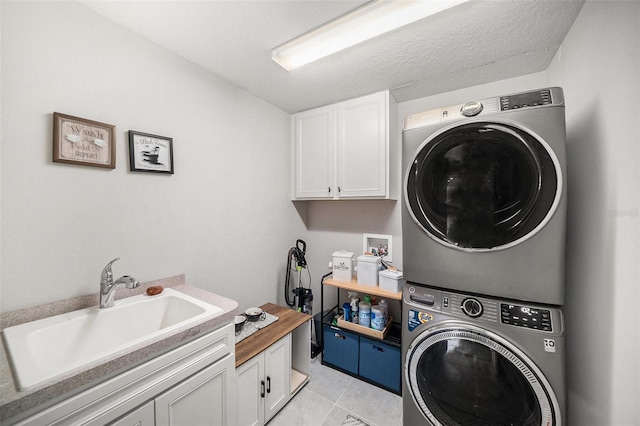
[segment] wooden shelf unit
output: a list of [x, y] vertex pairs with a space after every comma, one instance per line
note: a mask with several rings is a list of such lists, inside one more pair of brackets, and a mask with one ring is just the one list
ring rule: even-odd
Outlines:
[[[353, 291], [363, 296], [368, 295], [402, 302], [402, 292], [391, 292], [380, 287], [358, 284], [354, 278], [351, 282], [336, 280], [332, 278], [326, 278], [321, 282], [322, 341], [323, 353], [322, 364], [338, 370], [394, 393], [401, 395], [401, 339], [400, 326], [393, 323], [391, 317], [388, 325], [382, 332], [353, 323], [345, 322], [340, 315], [337, 320], [337, 324], [333, 324], [325, 315], [324, 294], [324, 285], [336, 288], [338, 304], [326, 312], [332, 316], [341, 313], [340, 290]], [[385, 365], [384, 371], [372, 366], [381, 364]], [[328, 338], [335, 335], [336, 339], [324, 341]], [[398, 333], [388, 333], [393, 328]], [[352, 355], [357, 353], [355, 361]]]
[[373, 295], [395, 300], [402, 300], [402, 292], [393, 292], [383, 289], [378, 286], [371, 286], [360, 284], [354, 279], [350, 282], [344, 281], [339, 281], [331, 278], [327, 278], [322, 282], [326, 285], [332, 286], [350, 291], [354, 291], [364, 295]]

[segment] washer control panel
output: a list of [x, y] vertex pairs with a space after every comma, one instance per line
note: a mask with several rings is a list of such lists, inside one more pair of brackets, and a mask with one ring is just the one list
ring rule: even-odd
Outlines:
[[407, 283], [403, 292], [404, 302], [425, 312], [435, 312], [453, 315], [457, 317], [471, 319], [482, 322], [495, 323], [499, 323], [499, 301], [477, 296], [466, 295]]
[[498, 300], [477, 295], [459, 293], [442, 289], [428, 287], [407, 282], [404, 287], [403, 296], [404, 302], [408, 307], [424, 317], [417, 318], [416, 327], [426, 320], [436, 317], [442, 318], [439, 314], [448, 315], [473, 322], [499, 324], [551, 333], [562, 333], [562, 312], [555, 308], [520, 304], [516, 301]]
[[508, 324], [528, 328], [552, 332], [553, 331], [551, 317], [551, 311], [546, 309], [541, 309], [530, 307], [505, 303], [501, 303], [501, 322], [504, 324]]

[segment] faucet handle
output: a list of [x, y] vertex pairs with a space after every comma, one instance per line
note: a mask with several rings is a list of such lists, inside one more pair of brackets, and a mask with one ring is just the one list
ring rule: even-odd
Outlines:
[[115, 258], [106, 265], [103, 270], [101, 274], [101, 282], [110, 282], [112, 278], [112, 264], [116, 261], [120, 259], [121, 258]]

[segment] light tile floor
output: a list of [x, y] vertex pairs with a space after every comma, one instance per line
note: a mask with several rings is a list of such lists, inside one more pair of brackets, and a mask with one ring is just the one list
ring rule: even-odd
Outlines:
[[402, 426], [402, 401], [401, 397], [321, 364], [320, 357], [311, 360], [311, 376], [308, 384], [269, 422], [267, 426], [340, 426], [349, 414], [362, 420], [372, 426]]

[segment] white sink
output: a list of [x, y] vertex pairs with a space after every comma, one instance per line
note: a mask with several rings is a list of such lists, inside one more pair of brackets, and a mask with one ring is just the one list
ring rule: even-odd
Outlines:
[[107, 361], [116, 354], [120, 355], [156, 341], [192, 324], [214, 318], [222, 313], [222, 309], [167, 287], [160, 295], [149, 296], [145, 294], [116, 301], [113, 307], [101, 309], [97, 306], [51, 317], [7, 328], [3, 331], [6, 347], [13, 369], [18, 389], [24, 391], [50, 381], [77, 373]]

